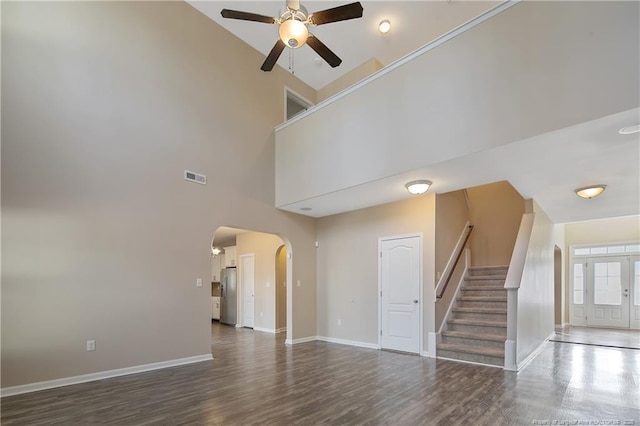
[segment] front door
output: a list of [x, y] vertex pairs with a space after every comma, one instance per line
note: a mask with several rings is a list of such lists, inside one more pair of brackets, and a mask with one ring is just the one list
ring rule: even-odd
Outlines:
[[587, 259], [587, 282], [586, 303], [587, 313], [586, 324], [590, 326], [629, 328], [630, 324], [630, 291], [629, 256], [620, 256], [618, 257], [600, 257]]
[[254, 269], [255, 258], [253, 254], [240, 256], [240, 272], [242, 300], [242, 326], [253, 328], [254, 324], [255, 288], [255, 267]]
[[381, 317], [380, 344], [382, 348], [414, 353], [420, 353], [421, 316], [420, 311], [420, 294], [422, 261], [421, 250], [421, 236], [392, 239], [381, 239], [380, 244], [380, 259]]

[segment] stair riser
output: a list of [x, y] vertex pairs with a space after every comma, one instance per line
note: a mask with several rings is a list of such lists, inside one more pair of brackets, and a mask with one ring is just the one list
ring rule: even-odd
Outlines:
[[447, 329], [451, 331], [459, 331], [475, 333], [482, 333], [498, 335], [506, 337], [506, 327], [486, 326], [447, 323]]
[[475, 301], [458, 301], [457, 304], [458, 307], [471, 308], [490, 308], [503, 309], [507, 309], [507, 302], [497, 302]]
[[504, 366], [504, 358], [490, 357], [490, 356], [471, 354], [451, 351], [445, 350], [437, 350], [437, 356], [452, 359], [464, 360], [465, 361], [480, 363], [499, 366]]
[[475, 339], [447, 336], [442, 336], [442, 342], [446, 343], [463, 344], [468, 345], [472, 345], [476, 347], [491, 348], [502, 350], [504, 349], [504, 341], [494, 341]]
[[481, 296], [502, 297], [506, 297], [506, 290], [502, 289], [498, 289], [492, 290], [478, 288], [472, 287], [463, 287], [461, 293], [462, 295], [467, 296]]
[[469, 269], [468, 270], [468, 274], [474, 276], [500, 275], [506, 276], [507, 272], [507, 268], [486, 269], [480, 268], [482, 269], [471, 268]]
[[491, 279], [484, 279], [480, 280], [465, 280], [464, 286], [466, 287], [487, 286], [499, 286], [503, 287], [505, 282], [505, 280], [499, 279], [495, 280]]
[[506, 314], [489, 313], [465, 312], [454, 312], [454, 318], [459, 319], [473, 319], [494, 321], [498, 321], [502, 322], [506, 325], [507, 318]]

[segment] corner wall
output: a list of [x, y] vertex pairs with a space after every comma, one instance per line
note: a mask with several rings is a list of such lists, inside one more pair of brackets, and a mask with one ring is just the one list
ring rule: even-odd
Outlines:
[[[378, 238], [420, 232], [423, 236], [424, 336], [425, 350], [428, 332], [434, 330], [433, 311], [435, 228], [435, 194], [428, 194], [404, 201], [322, 218], [318, 219], [318, 310], [321, 314], [318, 323], [318, 335], [322, 336], [373, 345], [378, 345], [378, 309], [379, 305], [378, 286]], [[342, 319], [342, 326], [337, 325], [337, 319]]]
[[553, 224], [547, 214], [531, 199], [533, 212], [535, 215], [520, 286], [517, 295], [517, 323], [516, 360], [518, 369], [526, 362], [554, 331], [554, 245]]

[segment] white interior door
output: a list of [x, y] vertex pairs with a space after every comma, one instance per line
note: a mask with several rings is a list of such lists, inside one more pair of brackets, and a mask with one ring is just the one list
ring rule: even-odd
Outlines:
[[587, 317], [586, 322], [588, 326], [595, 326], [629, 328], [630, 324], [630, 291], [629, 268], [629, 257], [601, 257], [597, 258], [588, 258], [587, 263]]
[[255, 258], [253, 254], [240, 256], [240, 272], [242, 299], [242, 326], [254, 328], [255, 288]]
[[420, 293], [422, 260], [421, 251], [421, 237], [412, 237], [393, 239], [384, 239], [380, 241], [380, 276], [381, 300], [380, 343], [382, 348], [415, 353], [420, 353], [421, 319], [421, 291]]

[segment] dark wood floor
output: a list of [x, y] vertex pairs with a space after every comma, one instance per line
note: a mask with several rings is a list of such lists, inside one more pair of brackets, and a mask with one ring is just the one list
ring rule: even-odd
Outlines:
[[269, 334], [214, 324], [212, 331], [214, 360], [195, 364], [3, 398], [1, 419], [2, 425], [195, 425], [230, 424], [306, 425], [315, 424], [348, 425], [365, 424], [415, 425], [420, 424], [465, 425], [532, 424], [536, 421], [583, 421], [593, 425], [595, 421], [621, 421], [613, 424], [640, 424], [640, 351], [550, 342], [539, 356], [519, 374], [499, 369], [320, 342], [311, 342], [288, 347], [283, 344], [284, 336]]

